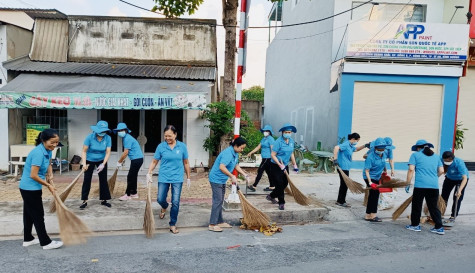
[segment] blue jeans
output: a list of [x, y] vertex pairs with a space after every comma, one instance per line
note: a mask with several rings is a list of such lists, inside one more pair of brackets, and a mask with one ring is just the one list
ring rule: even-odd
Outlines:
[[225, 194], [226, 184], [221, 184], [210, 182], [212, 190], [212, 206], [210, 218], [210, 225], [214, 225], [218, 224], [223, 223], [222, 210], [224, 199]]
[[172, 204], [170, 212], [170, 220], [169, 225], [174, 226], [176, 225], [179, 209], [181, 192], [183, 183], [160, 183], [159, 181], [158, 186], [157, 201], [164, 210], [168, 208], [167, 196], [170, 185], [171, 187], [171, 202]]

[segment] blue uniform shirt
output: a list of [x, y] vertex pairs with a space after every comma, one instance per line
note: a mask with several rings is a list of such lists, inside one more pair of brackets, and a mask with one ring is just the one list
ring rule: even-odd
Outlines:
[[[287, 166], [288, 164], [295, 145], [295, 141], [291, 138], [289, 139], [289, 143], [287, 144], [284, 139], [281, 135], [274, 143], [272, 151], [276, 152], [276, 156], [279, 161], [278, 164], [282, 160], [284, 165]], [[272, 159], [271, 162], [276, 163]]]
[[89, 147], [88, 148], [86, 155], [86, 160], [96, 162], [100, 161], [104, 159], [106, 154], [106, 149], [111, 147], [112, 144], [110, 136], [106, 134], [102, 139], [101, 141], [97, 141], [96, 133], [91, 133], [91, 134], [87, 136], [84, 142], [84, 145]]
[[439, 157], [435, 154], [431, 156], [427, 156], [424, 154], [422, 149], [421, 151], [412, 153], [412, 154], [409, 160], [409, 165], [415, 165], [415, 180], [414, 187], [421, 188], [430, 188], [437, 189], [439, 188], [438, 181], [438, 168], [442, 166], [442, 163]]
[[124, 149], [128, 149], [129, 150], [128, 155], [129, 159], [132, 160], [136, 159], [143, 158], [143, 154], [141, 150], [140, 146], [138, 142], [134, 137], [129, 134], [126, 134], [123, 139], [123, 143]]
[[38, 176], [44, 180], [46, 175], [52, 153], [52, 151], [46, 150], [43, 144], [40, 144], [34, 148], [28, 155], [25, 164], [22, 176], [19, 184], [19, 188], [25, 190], [42, 190], [42, 185], [30, 177], [31, 169], [32, 166], [39, 166]]
[[184, 177], [184, 164], [183, 160], [188, 159], [188, 154], [186, 145], [180, 141], [176, 141], [175, 148], [171, 149], [167, 142], [164, 141], [157, 146], [154, 156], [154, 159], [161, 161], [160, 165], [158, 181], [160, 183], [183, 183]]
[[468, 170], [463, 160], [459, 159], [460, 158], [455, 157], [452, 164], [448, 167], [446, 175], [446, 177], [452, 180], [462, 180], [462, 175], [466, 175], [468, 180], [469, 176]]
[[350, 170], [352, 161], [352, 155], [353, 153], [356, 149], [356, 145], [351, 145], [350, 141], [345, 141], [345, 142], [339, 145], [338, 160], [338, 165], [339, 163], [341, 169], [344, 170]]
[[275, 141], [273, 137], [269, 135], [270, 136], [264, 137], [262, 138], [260, 142], [261, 146], [261, 154], [262, 158], [266, 159], [271, 158], [271, 145], [274, 145]]
[[232, 145], [221, 152], [216, 159], [209, 174], [209, 181], [213, 183], [221, 184], [225, 184], [229, 177], [225, 174], [219, 169], [220, 164], [224, 164], [229, 172], [232, 172], [238, 163], [238, 153], [235, 152]]
[[373, 152], [369, 154], [365, 161], [365, 165], [363, 171], [363, 177], [364, 179], [368, 179], [366, 175], [366, 174], [365, 170], [369, 170], [370, 179], [379, 181], [384, 170], [386, 162], [386, 153], [383, 153], [382, 157]]

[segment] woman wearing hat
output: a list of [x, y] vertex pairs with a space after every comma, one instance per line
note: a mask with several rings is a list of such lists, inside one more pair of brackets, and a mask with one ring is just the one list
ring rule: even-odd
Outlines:
[[157, 147], [153, 158], [149, 166], [147, 177], [148, 183], [152, 183], [152, 172], [160, 160], [160, 166], [158, 180], [158, 186], [157, 201], [161, 207], [159, 218], [163, 219], [169, 205], [167, 201], [167, 197], [169, 189], [171, 190], [171, 203], [169, 229], [173, 234], [179, 233], [176, 224], [179, 211], [180, 199], [184, 178], [184, 173], [186, 173], [187, 179], [187, 186], [190, 187], [190, 168], [188, 158], [188, 152], [185, 144], [177, 140], [177, 129], [172, 125], [167, 125], [164, 130], [164, 137], [165, 141], [161, 142]]
[[84, 142], [82, 156], [82, 162], [84, 173], [84, 179], [82, 189], [82, 198], [83, 202], [80, 206], [80, 209], [85, 209], [87, 206], [88, 196], [90, 191], [91, 183], [94, 167], [96, 167], [99, 178], [100, 196], [101, 204], [107, 207], [111, 207], [111, 204], [106, 201], [111, 199], [111, 197], [107, 181], [107, 162], [109, 158], [111, 150], [111, 137], [107, 134], [110, 130], [106, 121], [100, 120], [96, 125], [90, 126], [93, 132], [87, 136]]
[[[333, 152], [333, 161], [335, 166], [339, 166], [346, 175], [349, 176], [349, 171], [351, 167], [352, 160], [352, 156], [353, 152], [362, 150], [366, 146], [362, 145], [358, 147], [356, 146], [361, 136], [355, 132], [348, 135], [348, 140], [339, 145], [335, 146]], [[340, 180], [340, 184], [338, 196], [337, 200], [335, 204], [339, 206], [346, 207], [352, 207], [346, 203], [346, 197], [348, 188], [345, 183], [341, 174], [339, 173]]]
[[[430, 229], [430, 231], [441, 235], [445, 234], [444, 229], [442, 225], [441, 214], [438, 208], [439, 189], [438, 178], [444, 172], [440, 158], [430, 149], [434, 147], [434, 145], [422, 139], [417, 141], [415, 145], [412, 146], [411, 150], [414, 151], [409, 160], [409, 166], [407, 174], [407, 183], [410, 184], [410, 183], [415, 173], [414, 191], [413, 189], [411, 216], [411, 225], [407, 225], [406, 229], [414, 231], [421, 231], [420, 220], [423, 202], [425, 198], [432, 219], [435, 223], [435, 227]], [[409, 190], [409, 186], [406, 189], [407, 193]]]
[[249, 157], [260, 149], [262, 150], [261, 153], [262, 160], [258, 169], [258, 172], [254, 184], [248, 186], [248, 190], [255, 192], [258, 184], [262, 176], [264, 171], [265, 171], [269, 179], [269, 187], [265, 188], [264, 191], [272, 191], [274, 188], [273, 181], [269, 178], [271, 177], [270, 172], [271, 151], [275, 141], [273, 137], [272, 138], [273, 133], [271, 125], [266, 125], [260, 130], [264, 136], [261, 140], [259, 145], [254, 149], [246, 155]]
[[[299, 172], [293, 152], [295, 145], [295, 141], [291, 137], [291, 132], [296, 133], [297, 131], [296, 127], [287, 122], [283, 127], [278, 130], [283, 133], [274, 143], [271, 154], [271, 163], [270, 172], [275, 188], [270, 194], [266, 196], [266, 199], [270, 201], [274, 204], [279, 204], [279, 210], [284, 210], [285, 201], [284, 196], [284, 190], [288, 185], [288, 181], [285, 172], [288, 172], [288, 166], [290, 159], [292, 162], [294, 171]], [[278, 201], [274, 199], [278, 197]]]
[[366, 210], [365, 220], [372, 222], [383, 222], [380, 218], [376, 216], [377, 212], [379, 196], [380, 193], [377, 187], [381, 178], [383, 172], [386, 168], [386, 154], [385, 152], [387, 144], [383, 138], [377, 138], [374, 142], [374, 151], [368, 154], [367, 159], [366, 157], [363, 173], [363, 177], [367, 185], [371, 187], [368, 198]]
[[121, 201], [126, 201], [132, 198], [138, 198], [137, 187], [137, 179], [138, 173], [143, 163], [143, 154], [141, 150], [140, 145], [134, 137], [130, 135], [131, 130], [128, 129], [126, 123], [119, 123], [116, 129], [112, 129], [118, 136], [122, 138], [122, 142], [124, 149], [122, 154], [117, 163], [117, 168], [120, 168], [123, 164], [126, 157], [128, 156], [131, 162], [127, 177], [127, 186], [125, 194], [118, 199]]
[[[442, 154], [442, 158], [446, 175], [443, 183], [441, 196], [447, 204], [451, 191], [455, 186], [451, 216], [448, 220], [444, 221], [443, 226], [453, 226], [455, 222], [455, 218], [457, 217], [464, 195], [465, 189], [469, 179], [469, 175], [468, 170], [463, 160], [454, 156], [454, 155], [451, 151], [447, 151]], [[455, 200], [458, 198], [457, 207], [455, 204]]]
[[[52, 241], [46, 231], [44, 219], [44, 211], [42, 199], [42, 187], [46, 186], [51, 193], [55, 192], [55, 187], [47, 181], [46, 176], [52, 175], [52, 170], [51, 161], [52, 151], [56, 148], [59, 143], [59, 136], [57, 131], [53, 129], [46, 129], [38, 135], [36, 142], [36, 147], [28, 154], [22, 175], [19, 185], [20, 192], [23, 200], [23, 220], [24, 230], [23, 228], [24, 237], [23, 246], [25, 247], [40, 244], [43, 249], [55, 249], [60, 247], [64, 244], [60, 241]], [[32, 234], [32, 229], [34, 225], [38, 238], [39, 239], [35, 239]]]

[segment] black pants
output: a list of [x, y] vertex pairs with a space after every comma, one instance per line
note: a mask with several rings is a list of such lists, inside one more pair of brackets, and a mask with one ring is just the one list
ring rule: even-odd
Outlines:
[[[376, 190], [370, 189], [367, 203], [366, 212], [367, 214], [376, 213], [377, 213], [378, 205], [379, 198], [380, 194], [379, 190]], [[371, 179], [371, 181], [372, 183], [379, 184], [379, 182], [380, 181]], [[371, 183], [370, 182], [368, 179], [365, 179], [365, 181], [367, 185]]]
[[[448, 204], [448, 200], [451, 192], [453, 188], [457, 185], [460, 187], [462, 180], [452, 180], [446, 177], [443, 183], [441, 197], [445, 200], [446, 204]], [[462, 189], [461, 195], [458, 200], [457, 207], [457, 212], [455, 212], [455, 205], [456, 195], [455, 197], [456, 192], [454, 191], [452, 208], [451, 217], [455, 217], [458, 216], [462, 200], [463, 200], [464, 194], [467, 184], [468, 186], [468, 181], [467, 179], [467, 183], [463, 190]]]
[[[346, 203], [346, 197], [348, 188], [340, 172], [338, 172], [340, 179], [340, 184], [337, 201], [338, 203], [342, 204]], [[348, 176], [349, 176], [349, 170], [341, 170]]]
[[127, 177], [127, 184], [126, 193], [128, 196], [137, 194], [137, 179], [138, 173], [143, 163], [143, 158], [139, 158], [137, 159], [131, 160], [131, 162], [129, 170]]
[[[90, 164], [88, 168], [84, 174], [84, 178], [82, 188], [82, 195], [81, 200], [88, 200], [88, 196], [90, 191], [92, 177], [95, 167], [99, 166], [103, 162], [102, 160], [96, 162], [90, 161], [86, 161], [86, 164]], [[98, 174], [99, 178], [99, 184], [100, 200], [110, 200], [111, 198], [110, 192], [108, 187], [107, 178], [107, 163], [103, 170]]]
[[255, 187], [257, 186], [265, 170], [269, 180], [269, 187], [274, 187], [271, 177], [270, 173], [270, 169], [271, 159], [269, 158], [263, 158], [261, 161], [255, 181], [253, 185]]
[[425, 188], [414, 188], [412, 200], [411, 219], [411, 226], [417, 226], [420, 224], [420, 220], [423, 202], [424, 198], [425, 198], [431, 217], [435, 224], [435, 228], [438, 229], [442, 227], [441, 213], [438, 208], [439, 189]]
[[[284, 191], [287, 186], [288, 186], [288, 181], [284, 171], [282, 171], [278, 165], [271, 162], [270, 173], [275, 187], [274, 190], [269, 195], [273, 198], [278, 198], [278, 203], [281, 204], [285, 204], [285, 201], [284, 197], [285, 193]], [[286, 171], [288, 172], [288, 166], [285, 167]]]
[[23, 201], [23, 214], [24, 236], [24, 241], [26, 242], [34, 240], [32, 233], [33, 224], [42, 247], [51, 243], [51, 240], [46, 231], [44, 219], [44, 210], [42, 200], [42, 190], [26, 190], [20, 189], [21, 194]]

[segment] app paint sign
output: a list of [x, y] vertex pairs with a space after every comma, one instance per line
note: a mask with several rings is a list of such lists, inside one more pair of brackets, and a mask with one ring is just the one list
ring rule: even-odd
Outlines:
[[347, 50], [347, 57], [363, 58], [392, 59], [416, 59], [446, 61], [455, 61], [462, 62], [467, 60], [469, 37], [469, 25], [451, 24], [396, 22], [381, 22], [367, 21], [365, 22], [357, 22], [349, 24]]

